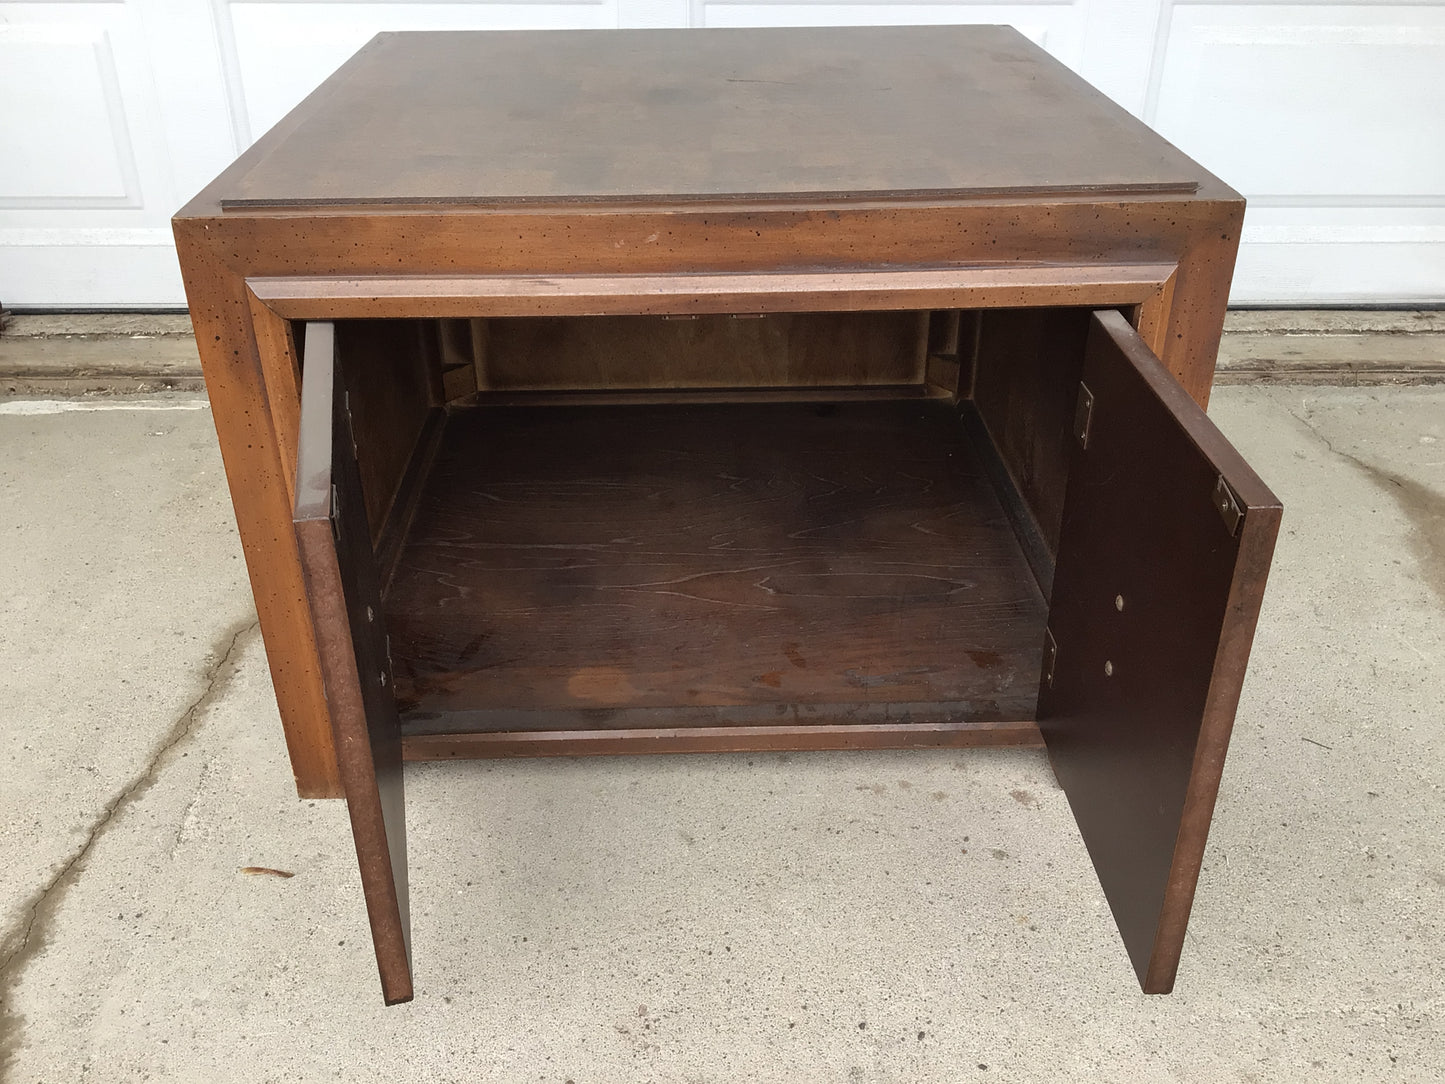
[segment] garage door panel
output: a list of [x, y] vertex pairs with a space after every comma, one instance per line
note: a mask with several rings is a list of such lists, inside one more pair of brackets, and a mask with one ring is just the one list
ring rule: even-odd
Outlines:
[[0, 5], [0, 204], [0, 211], [17, 212], [26, 226], [53, 226], [69, 212], [92, 210], [131, 211], [169, 201], [169, 173], [141, 11], [135, 3], [28, 3]]
[[248, 144], [278, 121], [377, 32], [401, 30], [453, 30], [551, 28], [600, 28], [618, 26], [617, 0], [457, 3], [305, 3], [224, 0], [216, 7], [234, 125], [241, 143]]
[[[1445, 108], [1445, 11], [1414, 5], [1344, 5], [1318, 8], [1301, 5], [1185, 4], [1172, 8], [1150, 122], [1186, 151], [1252, 197], [1347, 196], [1393, 197], [1445, 192], [1445, 144], [1438, 125]], [[1424, 138], [1421, 121], [1432, 121], [1437, 138]]]
[[1249, 202], [1231, 299], [1236, 304], [1361, 303], [1431, 301], [1445, 296], [1445, 78], [1445, 8], [1438, 4], [1319, 4], [1177, 3], [1163, 7], [1144, 118], [1193, 157], [1238, 188]]
[[711, 27], [887, 25], [1008, 24], [1064, 62], [1077, 67], [1081, 46], [1085, 4], [1063, 3], [996, 4], [958, 3], [892, 3], [882, 0], [875, 2], [774, 2], [770, 0], [695, 0], [693, 25]]
[[0, 155], [0, 299], [10, 306], [148, 306], [184, 304], [166, 224], [175, 210], [374, 34], [384, 30], [982, 23], [1010, 23], [1242, 192], [1250, 201], [1231, 301], [1258, 304], [1445, 301], [1445, 27], [1445, 0], [1257, 3], [1225, 0], [463, 0], [0, 0], [0, 148], [21, 148], [21, 154]]
[[1290, 305], [1302, 298], [1324, 303], [1437, 301], [1445, 290], [1445, 207], [1413, 206], [1272, 206], [1265, 202], [1249, 206], [1231, 294], [1236, 302]]
[[[0, 196], [8, 205], [48, 206], [79, 201], [92, 204], [134, 205], [139, 202], [138, 182], [110, 40], [103, 24], [76, 22], [0, 29], [0, 100], [7, 104], [0, 111], [0, 144], [14, 154], [0, 175]], [[49, 135], [63, 122], [69, 135], [65, 141], [53, 141]]]

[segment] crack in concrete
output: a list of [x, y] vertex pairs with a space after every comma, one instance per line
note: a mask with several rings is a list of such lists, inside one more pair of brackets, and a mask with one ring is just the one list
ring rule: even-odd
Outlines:
[[235, 659], [252, 638], [260, 623], [253, 617], [229, 626], [217, 639], [212, 655], [215, 659], [202, 676], [200, 693], [173, 723], [142, 769], [105, 804], [80, 846], [46, 883], [33, 892], [21, 907], [21, 919], [0, 937], [0, 1082], [20, 1046], [23, 1017], [14, 1009], [12, 989], [28, 965], [46, 944], [49, 924], [65, 895], [79, 879], [83, 861], [122, 813], [154, 784], [168, 755], [192, 734], [197, 718], [226, 690], [237, 669]]
[[1393, 472], [1336, 447], [1309, 419], [1289, 409], [1290, 416], [1331, 453], [1349, 463], [1366, 476], [1368, 480], [1394, 500], [1413, 528], [1410, 537], [1423, 579], [1440, 601], [1445, 604], [1445, 495], [1408, 477]]

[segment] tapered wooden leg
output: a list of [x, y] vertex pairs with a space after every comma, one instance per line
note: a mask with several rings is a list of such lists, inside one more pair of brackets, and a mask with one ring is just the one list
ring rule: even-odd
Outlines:
[[348, 804], [385, 1003], [407, 1002], [413, 995], [410, 961], [403, 776], [398, 714], [393, 693], [389, 651], [383, 626], [378, 575], [373, 556], [345, 398], [339, 387], [331, 324], [310, 324], [307, 333], [294, 523], [316, 636], [341, 779]]

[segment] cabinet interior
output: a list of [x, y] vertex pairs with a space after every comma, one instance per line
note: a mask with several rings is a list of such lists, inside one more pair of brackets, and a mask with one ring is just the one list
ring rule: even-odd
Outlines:
[[850, 745], [846, 730], [936, 724], [951, 745], [1032, 743], [1049, 593], [1059, 535], [1089, 308], [800, 313], [679, 318], [645, 316], [338, 321], [336, 342], [383, 595], [398, 705], [410, 755], [470, 755], [447, 746], [449, 734], [523, 735], [747, 728], [807, 727], [836, 734], [822, 745]]

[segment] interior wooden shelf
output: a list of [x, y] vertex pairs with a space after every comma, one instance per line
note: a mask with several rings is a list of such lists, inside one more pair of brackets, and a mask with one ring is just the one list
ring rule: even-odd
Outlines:
[[1018, 726], [1034, 718], [1046, 606], [998, 498], [950, 402], [914, 398], [865, 401], [478, 406], [449, 412], [385, 601], [397, 695], [405, 735], [678, 728], [978, 725]]

